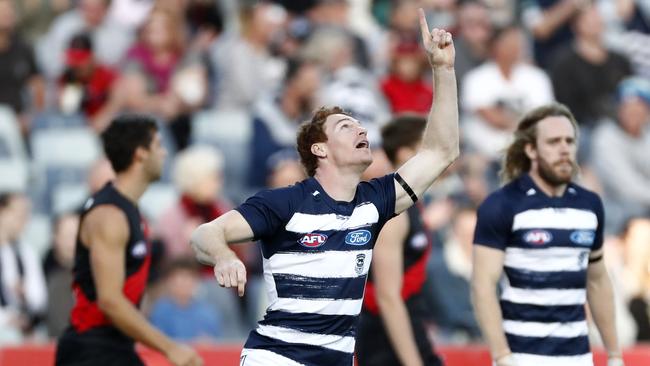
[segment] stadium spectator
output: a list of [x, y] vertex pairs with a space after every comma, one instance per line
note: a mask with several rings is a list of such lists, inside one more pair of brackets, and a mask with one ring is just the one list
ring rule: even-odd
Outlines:
[[220, 317], [226, 315], [217, 313], [212, 305], [203, 298], [197, 297], [200, 278], [196, 262], [191, 258], [178, 258], [171, 260], [163, 274], [164, 294], [154, 302], [149, 316], [151, 323], [168, 336], [178, 341], [216, 341], [222, 334], [221, 322]]
[[[603, 117], [613, 117], [615, 113], [615, 93], [617, 84], [632, 72], [629, 61], [622, 56], [606, 49], [603, 39], [604, 23], [596, 5], [586, 6], [576, 13], [572, 22], [575, 38], [572, 44], [557, 55], [556, 62], [552, 64], [551, 73], [555, 95], [558, 101], [568, 106], [573, 112], [581, 128], [581, 138], [588, 139], [588, 132], [582, 127], [593, 128]], [[586, 139], [582, 143], [589, 143]]]
[[593, 133], [593, 146], [591, 150], [591, 164], [594, 168], [605, 190], [605, 202], [607, 211], [612, 214], [613, 228], [619, 229], [626, 216], [650, 215], [650, 192], [647, 187], [650, 180], [650, 165], [648, 157], [650, 150], [650, 81], [639, 77], [624, 79], [618, 86], [618, 117], [615, 121], [610, 119], [603, 122]]
[[52, 246], [45, 255], [43, 269], [47, 282], [48, 303], [45, 318], [45, 322], [49, 336], [53, 338], [58, 338], [69, 324], [69, 315], [73, 305], [73, 296], [71, 286], [73, 279], [73, 269], [76, 238], [79, 225], [79, 215], [75, 213], [67, 213], [54, 218], [52, 233]]
[[45, 85], [37, 66], [31, 46], [24, 41], [16, 32], [16, 27], [18, 20], [12, 0], [0, 0], [0, 66], [0, 105], [8, 105], [19, 116], [20, 130], [26, 137], [30, 128], [30, 112], [38, 111], [44, 107], [45, 101]]
[[[506, 185], [489, 196], [480, 206], [474, 238], [472, 293], [475, 312], [495, 365], [594, 365], [590, 349], [585, 307], [588, 302], [591, 315], [601, 335], [608, 354], [608, 365], [624, 365], [616, 331], [614, 292], [603, 260], [604, 222], [603, 206], [598, 195], [572, 182], [576, 169], [578, 126], [570, 111], [564, 105], [550, 104], [532, 110], [524, 116], [518, 126], [514, 140], [507, 150], [502, 175]], [[499, 298], [496, 291], [500, 282], [501, 288]], [[507, 280], [499, 281], [504, 273]]]
[[[457, 25], [455, 38], [456, 60], [455, 66], [458, 80], [462, 81], [468, 72], [487, 60], [489, 56], [489, 41], [492, 36], [492, 24], [490, 21], [488, 11], [484, 3], [478, 0], [461, 1], [457, 14]], [[462, 84], [459, 82], [459, 94], [462, 94]]]
[[400, 42], [392, 52], [391, 59], [391, 65], [389, 73], [386, 78], [382, 79], [381, 86], [382, 90], [389, 103], [393, 113], [412, 112], [424, 114], [430, 109], [433, 97], [433, 91], [430, 84], [424, 82], [424, 77], [427, 72], [426, 59], [417, 42]]
[[49, 79], [57, 79], [63, 73], [65, 65], [65, 51], [71, 38], [78, 33], [87, 32], [91, 35], [97, 61], [102, 64], [112, 67], [117, 66], [122, 60], [133, 40], [133, 33], [113, 22], [106, 17], [107, 7], [110, 0], [80, 0], [74, 8], [58, 16], [53, 22], [47, 34], [42, 37], [36, 46], [38, 64]]
[[28, 242], [24, 242], [21, 238], [29, 219], [30, 213], [30, 202], [26, 196], [20, 193], [0, 193], [0, 344], [19, 343], [31, 336], [34, 328], [42, 317], [47, 307], [47, 293], [44, 275], [37, 255]]
[[[462, 83], [461, 104], [465, 112], [462, 129], [467, 149], [484, 155], [495, 161], [499, 160], [503, 149], [511, 139], [518, 118], [530, 109], [553, 101], [551, 81], [544, 71], [523, 61], [524, 41], [523, 34], [520, 28], [512, 25], [495, 31], [490, 42], [490, 60], [467, 73]], [[490, 92], [485, 92], [486, 85], [490, 88]]]

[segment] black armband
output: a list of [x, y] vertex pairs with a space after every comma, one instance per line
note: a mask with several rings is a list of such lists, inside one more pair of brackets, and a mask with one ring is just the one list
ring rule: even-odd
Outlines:
[[414, 203], [418, 201], [418, 197], [417, 196], [412, 189], [403, 179], [399, 174], [400, 173], [395, 173], [394, 175], [395, 179], [406, 192], [412, 200]]
[[589, 258], [588, 262], [591, 263], [597, 262], [603, 259], [603, 255], [601, 254], [593, 258]]

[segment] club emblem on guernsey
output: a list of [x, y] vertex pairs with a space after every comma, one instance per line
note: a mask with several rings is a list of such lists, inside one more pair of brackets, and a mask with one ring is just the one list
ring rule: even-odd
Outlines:
[[371, 238], [371, 233], [367, 230], [357, 230], [348, 233], [345, 238], [345, 243], [351, 245], [361, 246], [366, 244], [370, 242]]
[[551, 233], [545, 230], [541, 230], [533, 230], [529, 231], [524, 234], [524, 242], [531, 244], [542, 245], [550, 242], [553, 237]]
[[323, 245], [326, 241], [328, 237], [327, 236], [327, 235], [315, 233], [310, 233], [306, 234], [300, 239], [298, 241], [301, 245], [306, 247], [313, 248], [319, 247]]
[[357, 275], [361, 275], [363, 272], [365, 261], [365, 254], [357, 254], [356, 256], [356, 260], [355, 271]]

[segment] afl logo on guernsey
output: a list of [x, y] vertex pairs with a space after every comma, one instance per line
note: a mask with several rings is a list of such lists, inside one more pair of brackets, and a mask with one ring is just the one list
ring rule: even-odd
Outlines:
[[573, 231], [570, 236], [570, 240], [574, 243], [580, 245], [589, 245], [593, 244], [595, 238], [595, 234], [593, 231], [589, 230], [576, 230], [578, 231]]
[[533, 230], [529, 231], [524, 234], [524, 241], [530, 244], [542, 245], [549, 243], [553, 237], [551, 233], [545, 230], [541, 230]]
[[367, 230], [355, 230], [357, 231], [350, 232], [346, 235], [345, 239], [345, 243], [351, 245], [361, 246], [366, 244], [370, 242], [371, 237], [371, 233]]
[[131, 255], [136, 258], [140, 258], [144, 257], [147, 253], [147, 246], [145, 242], [143, 241], [138, 241], [133, 247], [131, 251]]
[[326, 241], [328, 237], [327, 236], [327, 235], [315, 233], [311, 233], [304, 235], [298, 242], [303, 246], [311, 248], [319, 247], [323, 245]]

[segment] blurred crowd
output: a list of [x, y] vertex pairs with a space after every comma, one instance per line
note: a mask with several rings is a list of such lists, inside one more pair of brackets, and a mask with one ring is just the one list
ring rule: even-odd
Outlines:
[[461, 116], [462, 156], [425, 196], [425, 219], [435, 238], [426, 290], [430, 333], [439, 344], [480, 342], [480, 334], [469, 300], [472, 242], [478, 204], [500, 184], [498, 174], [504, 147], [509, 143], [519, 117], [531, 108], [556, 100], [567, 105], [579, 120], [579, 182], [602, 195], [607, 219], [606, 258], [615, 286], [622, 343], [627, 346], [650, 338], [650, 0], [272, 0], [0, 0], [0, 340], [0, 344], [51, 340], [65, 329], [72, 300], [70, 287], [79, 209], [88, 195], [113, 177], [110, 165], [103, 158], [97, 136], [118, 113], [143, 113], [157, 116], [170, 157], [162, 180], [151, 187], [139, 205], [152, 227], [156, 263], [143, 309], [154, 324], [175, 339], [204, 342], [243, 339], [266, 308], [259, 248], [253, 243], [234, 246], [248, 268], [247, 295], [239, 299], [233, 291], [218, 287], [209, 267], [202, 267], [193, 259], [188, 236], [198, 224], [214, 219], [261, 188], [287, 186], [305, 177], [294, 149], [296, 127], [321, 105], [340, 105], [367, 126], [376, 162], [366, 172], [366, 179], [386, 173], [388, 163], [380, 148], [380, 128], [395, 113], [427, 113], [436, 95], [419, 37], [417, 8], [424, 8], [429, 25], [453, 32]]

